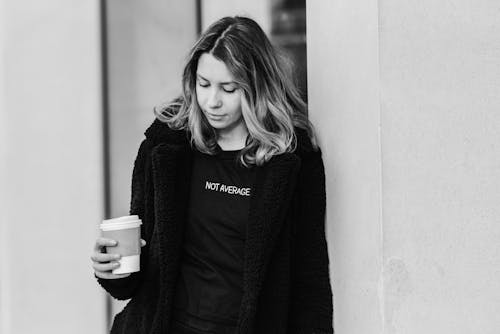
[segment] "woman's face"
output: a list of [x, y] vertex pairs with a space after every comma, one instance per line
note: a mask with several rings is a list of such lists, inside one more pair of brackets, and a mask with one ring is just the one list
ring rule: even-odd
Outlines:
[[209, 123], [220, 135], [221, 132], [228, 133], [239, 127], [245, 126], [241, 110], [241, 90], [235, 82], [233, 77], [224, 62], [217, 59], [212, 55], [204, 52], [198, 60], [196, 86], [196, 90], [197, 102]]

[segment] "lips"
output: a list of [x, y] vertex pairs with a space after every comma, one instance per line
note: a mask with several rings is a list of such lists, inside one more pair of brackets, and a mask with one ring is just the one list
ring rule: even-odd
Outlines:
[[209, 118], [217, 120], [222, 118], [225, 115], [221, 114], [222, 115], [212, 114], [207, 112], [207, 117], [209, 117]]

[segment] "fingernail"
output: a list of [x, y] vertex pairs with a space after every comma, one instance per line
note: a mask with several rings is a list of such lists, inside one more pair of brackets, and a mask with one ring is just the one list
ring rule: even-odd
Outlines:
[[112, 245], [117, 245], [117, 241], [112, 241], [112, 243], [111, 241]]
[[115, 254], [114, 257], [116, 259], [120, 259], [121, 257], [121, 255], [119, 254]]
[[114, 266], [116, 267], [119, 266], [119, 262], [114, 262], [113, 265]]

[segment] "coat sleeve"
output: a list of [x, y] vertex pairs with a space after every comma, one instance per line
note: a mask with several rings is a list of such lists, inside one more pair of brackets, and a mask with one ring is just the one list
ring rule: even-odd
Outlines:
[[132, 187], [130, 209], [130, 215], [138, 215], [143, 221], [141, 228], [141, 238], [145, 239], [147, 243], [141, 250], [141, 270], [127, 277], [119, 279], [103, 279], [96, 277], [100, 285], [113, 297], [120, 300], [124, 300], [132, 298], [143, 279], [143, 275], [147, 263], [149, 244], [150, 238], [147, 237], [145, 232], [147, 223], [144, 218], [145, 206], [145, 195], [146, 169], [148, 153], [148, 143], [145, 139], [141, 144], [135, 161], [132, 176]]
[[290, 323], [290, 333], [297, 334], [333, 334], [333, 305], [329, 271], [329, 260], [325, 232], [325, 207], [326, 203], [324, 167], [320, 150], [307, 153], [302, 159], [302, 165], [299, 175], [297, 187], [297, 194], [294, 213], [296, 218], [294, 229], [294, 248], [292, 252], [292, 281]]

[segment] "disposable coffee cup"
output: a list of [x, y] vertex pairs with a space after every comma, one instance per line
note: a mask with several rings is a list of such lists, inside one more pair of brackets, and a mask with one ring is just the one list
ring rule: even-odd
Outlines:
[[100, 224], [101, 235], [106, 238], [112, 239], [117, 241], [117, 246], [106, 246], [107, 253], [113, 253], [122, 255], [119, 261], [120, 266], [112, 271], [113, 274], [120, 274], [131, 273], [140, 271], [140, 262], [141, 242], [140, 227], [143, 223], [142, 222], [137, 215], [126, 216], [105, 220]]

